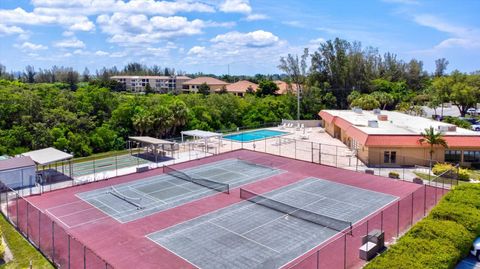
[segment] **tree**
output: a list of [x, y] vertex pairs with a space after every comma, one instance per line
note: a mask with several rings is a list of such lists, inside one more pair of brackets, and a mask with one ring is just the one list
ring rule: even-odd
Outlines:
[[145, 87], [145, 94], [150, 94], [154, 92], [151, 86], [150, 87], [150, 83], [147, 83]]
[[246, 93], [249, 94], [254, 94], [255, 92], [252, 86], [250, 84], [246, 90]]
[[278, 90], [279, 90], [278, 86], [275, 82], [268, 80], [264, 80], [260, 82], [258, 87], [256, 93], [257, 96], [262, 97], [270, 95], [276, 95]]
[[82, 81], [85, 82], [89, 82], [90, 80], [90, 72], [88, 68], [86, 66], [85, 68], [82, 75]]
[[431, 125], [430, 127], [425, 129], [421, 134], [422, 138], [418, 139], [421, 144], [428, 144], [430, 148], [429, 153], [430, 159], [429, 161], [430, 169], [431, 171], [434, 151], [434, 147], [437, 146], [441, 146], [448, 149], [448, 145], [446, 141], [443, 137], [443, 134], [439, 132], [435, 131], [435, 130]]
[[35, 83], [35, 74], [36, 76], [35, 68], [33, 66], [27, 65], [29, 66], [26, 66], [24, 75], [25, 79], [25, 82], [30, 83]]
[[449, 63], [449, 61], [444, 58], [440, 58], [436, 60], [435, 61], [435, 67], [436, 65], [435, 71], [434, 73], [435, 77], [440, 77], [444, 76], [446, 70]]
[[386, 107], [392, 104], [393, 104], [394, 100], [392, 96], [388, 93], [379, 91], [376, 91], [370, 94], [370, 95], [374, 97], [380, 104], [381, 109], [385, 111]]
[[300, 103], [303, 85], [305, 81], [307, 65], [306, 61], [308, 57], [309, 53], [307, 48], [305, 48], [304, 53], [301, 57], [301, 60], [298, 59], [298, 55], [294, 55], [288, 54], [287, 58], [281, 57], [280, 64], [278, 68], [286, 73], [289, 77], [292, 82], [296, 85], [297, 91], [297, 120], [300, 120]]
[[376, 109], [380, 107], [380, 102], [376, 100], [374, 96], [366, 94], [363, 94], [358, 98], [352, 101], [351, 106], [352, 107], [358, 107], [367, 110], [371, 110]]
[[211, 90], [209, 86], [205, 83], [202, 83], [198, 88], [198, 93], [205, 95], [209, 95]]
[[226, 86], [224, 86], [226, 85], [222, 86], [218, 93], [220, 94], [224, 94], [228, 93]]

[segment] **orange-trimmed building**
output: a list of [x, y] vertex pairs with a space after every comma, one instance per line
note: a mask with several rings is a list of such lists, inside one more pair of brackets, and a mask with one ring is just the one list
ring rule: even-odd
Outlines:
[[461, 128], [451, 124], [436, 121], [425, 118], [392, 111], [365, 111], [359, 110], [322, 110], [319, 114], [323, 121], [323, 125], [327, 133], [341, 141], [357, 153], [358, 158], [370, 166], [392, 166], [428, 165], [429, 159], [429, 145], [420, 143], [421, 133], [427, 128], [432, 127], [443, 133], [449, 148], [435, 147], [433, 159], [440, 162], [447, 162], [460, 163], [465, 166], [469, 166], [473, 163], [480, 163], [480, 133], [474, 131]]
[[258, 85], [254, 83], [247, 80], [242, 80], [237, 82], [230, 84], [226, 86], [227, 92], [231, 93], [235, 95], [243, 97], [250, 89], [253, 93], [257, 91]]
[[210, 88], [211, 92], [216, 92], [220, 91], [223, 87], [225, 87], [230, 84], [229, 83], [212, 77], [198, 77], [184, 82], [183, 85], [183, 92], [192, 93], [196, 93], [201, 85], [204, 84], [208, 85]]

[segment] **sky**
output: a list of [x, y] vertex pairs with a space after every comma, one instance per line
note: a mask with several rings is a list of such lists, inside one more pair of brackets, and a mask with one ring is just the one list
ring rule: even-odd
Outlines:
[[23, 70], [26, 65], [33, 65], [36, 69], [56, 66], [70, 66], [81, 72], [87, 67], [91, 73], [102, 67], [121, 67], [130, 62], [174, 68], [188, 73], [239, 74], [252, 75], [258, 73], [268, 74], [281, 73], [277, 68], [280, 57], [290, 54], [301, 54], [305, 47], [314, 52], [321, 42], [338, 37], [350, 41], [360, 41], [362, 45], [376, 47], [382, 53], [389, 51], [406, 61], [414, 58], [423, 61], [425, 69], [431, 72], [435, 69], [435, 59], [446, 57], [449, 62], [448, 71], [456, 69], [466, 73], [480, 70], [480, 21], [478, 17], [480, 1], [476, 0], [305, 0], [180, 0], [176, 1], [132, 0], [0, 0], [0, 63], [6, 66], [8, 70]]

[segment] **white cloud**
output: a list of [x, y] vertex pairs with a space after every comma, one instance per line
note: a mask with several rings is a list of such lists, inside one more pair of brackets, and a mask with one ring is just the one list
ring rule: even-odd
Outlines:
[[110, 36], [109, 41], [115, 43], [127, 46], [143, 44], [157, 43], [161, 41], [168, 41], [173, 38], [191, 36], [201, 34], [203, 29], [207, 27], [227, 26], [231, 25], [218, 25], [212, 22], [206, 22], [199, 19], [189, 20], [185, 17], [177, 16], [166, 17], [156, 16], [149, 18], [144, 15], [131, 15], [123, 13], [115, 13], [110, 16], [105, 14], [98, 16], [97, 23], [102, 31]]
[[274, 45], [279, 41], [279, 38], [270, 32], [265, 31], [261, 30], [257, 30], [257, 31], [245, 33], [235, 32], [237, 31], [225, 33], [227, 34], [218, 35], [214, 38], [210, 40], [215, 43], [227, 43], [236, 45], [240, 45], [250, 47], [266, 47]]
[[223, 12], [230, 13], [239, 13], [248, 14], [252, 12], [252, 9], [249, 3], [249, 0], [226, 0], [220, 5], [219, 9]]
[[85, 43], [82, 41], [75, 38], [71, 38], [73, 39], [67, 39], [55, 42], [54, 46], [60, 48], [78, 48], [80, 49], [85, 48]]
[[72, 31], [64, 31], [62, 34], [62, 36], [69, 37], [74, 36], [75, 33]]
[[97, 50], [95, 53], [95, 55], [100, 56], [105, 56], [109, 55], [109, 53], [101, 50]]
[[17, 26], [9, 26], [1, 24], [0, 25], [0, 35], [4, 35], [21, 34], [25, 34], [25, 31], [21, 28]]
[[446, 33], [450, 35], [450, 37], [442, 41], [438, 44], [434, 46], [431, 50], [445, 49], [454, 47], [468, 49], [480, 48], [480, 30], [478, 29], [461, 26], [450, 23], [438, 17], [431, 14], [421, 14], [419, 15], [414, 15], [413, 19], [417, 24], [434, 29], [441, 32]]
[[80, 21], [74, 23], [68, 28], [72, 31], [90, 31], [94, 29], [95, 29], [95, 24], [89, 20], [84, 18], [86, 18], [87, 17], [82, 17], [81, 16]]
[[197, 55], [202, 54], [206, 52], [206, 48], [202, 46], [195, 46], [193, 47], [189, 50], [187, 54], [190, 55]]
[[36, 25], [54, 23], [55, 21], [55, 17], [35, 14], [30, 12], [28, 12], [21, 8], [17, 8], [12, 10], [8, 10], [6, 9], [0, 10], [0, 18], [2, 18], [2, 23], [7, 24], [23, 24]]
[[29, 42], [25, 42], [21, 45], [17, 45], [16, 47], [17, 47], [24, 50], [35, 51], [40, 50], [44, 50], [48, 49], [48, 47], [40, 44], [36, 44]]
[[251, 21], [264, 20], [268, 18], [269, 17], [263, 14], [250, 14], [244, 19], [247, 21]]

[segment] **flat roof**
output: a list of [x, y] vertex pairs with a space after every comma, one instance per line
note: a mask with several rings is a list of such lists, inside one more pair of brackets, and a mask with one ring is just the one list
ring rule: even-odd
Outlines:
[[4, 171], [8, 170], [17, 169], [25, 167], [31, 167], [31, 166], [35, 167], [35, 163], [30, 157], [26, 156], [21, 156], [19, 157], [11, 158], [3, 160], [0, 160], [0, 171]]
[[31, 158], [34, 162], [41, 165], [45, 165], [53, 163], [60, 161], [67, 160], [73, 158], [73, 155], [64, 152], [51, 147], [43, 149], [27, 152], [20, 155], [25, 156], [27, 156]]
[[199, 137], [203, 138], [214, 137], [222, 136], [222, 134], [220, 133], [211, 132], [207, 131], [199, 130], [190, 130], [188, 131], [182, 131], [181, 134], [183, 135]]
[[[385, 121], [378, 120], [378, 115], [371, 111], [363, 111], [359, 113], [352, 110], [322, 110], [319, 114], [327, 113], [334, 117], [338, 117], [348, 122], [353, 126], [368, 135], [420, 135], [427, 128], [432, 127], [437, 130], [439, 130], [440, 126], [444, 126], [444, 128], [453, 127], [455, 131], [444, 131], [443, 134], [450, 136], [462, 135], [475, 136], [480, 136], [480, 133], [470, 130], [458, 127], [452, 124], [437, 121], [419, 116], [414, 116], [399, 112], [382, 110], [380, 115], [385, 115], [389, 118]], [[378, 127], [369, 127], [368, 122], [372, 120], [376, 120], [378, 123]]]
[[147, 136], [130, 136], [129, 139], [132, 140], [143, 143], [155, 145], [166, 144], [174, 144], [174, 142], [169, 141]]

